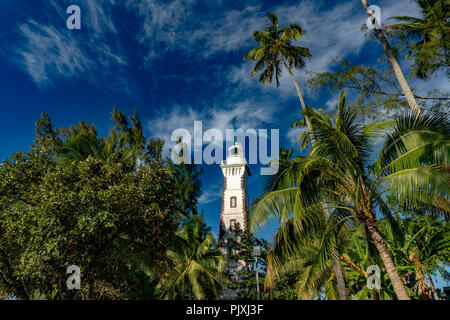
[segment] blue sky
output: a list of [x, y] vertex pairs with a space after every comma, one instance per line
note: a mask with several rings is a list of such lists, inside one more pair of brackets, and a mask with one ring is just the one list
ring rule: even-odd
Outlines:
[[[283, 75], [280, 88], [271, 85], [266, 87], [250, 77], [251, 63], [243, 61], [243, 55], [254, 46], [251, 33], [267, 24], [266, 12], [270, 10], [278, 14], [280, 23], [298, 23], [308, 32], [300, 43], [310, 48], [313, 58], [304, 68], [309, 71], [322, 71], [333, 70], [333, 58], [344, 58], [356, 63], [376, 64], [383, 50], [378, 42], [367, 38], [360, 29], [367, 18], [360, 2], [356, 0], [338, 1], [272, 1], [186, 0], [170, 1], [130, 0], [41, 0], [37, 1], [15, 0], [0, 0], [0, 106], [2, 113], [0, 132], [0, 160], [16, 151], [27, 150], [34, 137], [34, 123], [44, 111], [48, 113], [57, 127], [68, 126], [84, 119], [95, 124], [102, 135], [106, 135], [112, 123], [109, 117], [113, 105], [130, 115], [136, 107], [141, 115], [147, 137], [153, 136], [168, 139], [175, 128], [192, 129], [194, 120], [201, 120], [205, 129], [214, 128], [220, 129], [231, 128], [280, 129], [281, 146], [293, 147], [300, 131], [289, 126], [296, 118], [300, 107], [291, 79]], [[200, 205], [213, 232], [217, 234], [223, 181], [219, 166], [204, 166], [203, 189]], [[408, 0], [384, 1], [372, 2], [381, 7], [382, 19], [396, 15], [419, 16], [419, 9]], [[307, 105], [333, 109], [338, 97], [327, 92], [311, 92], [304, 88]], [[448, 89], [448, 81], [444, 74], [438, 73], [427, 81], [415, 80], [410, 82], [423, 93], [430, 88]], [[66, 25], [66, 9], [71, 3], [81, 7], [82, 30], [67, 30]], [[260, 195], [263, 179], [258, 173], [260, 168], [256, 165], [250, 168], [254, 173], [248, 184], [250, 200]], [[272, 224], [258, 233], [261, 237], [270, 238], [276, 225]], [[301, 85], [308, 78], [303, 71], [295, 71]]]

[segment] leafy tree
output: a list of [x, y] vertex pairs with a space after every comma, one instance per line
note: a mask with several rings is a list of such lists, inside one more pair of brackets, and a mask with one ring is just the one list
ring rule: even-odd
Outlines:
[[43, 112], [40, 120], [36, 121], [35, 126], [36, 126], [35, 131], [36, 137], [34, 143], [40, 146], [40, 151], [44, 153], [47, 152], [54, 152], [56, 145], [60, 144], [61, 140], [59, 139], [57, 130], [54, 129], [49, 116], [47, 113]]
[[168, 266], [172, 272], [166, 272], [161, 279], [160, 287], [161, 297], [167, 299], [211, 299], [219, 296], [222, 291], [222, 275], [225, 265], [225, 259], [216, 245], [214, 237], [211, 233], [206, 233], [205, 225], [201, 218], [199, 219], [194, 219], [180, 228], [172, 239], [166, 255], [169, 259]]
[[[257, 299], [256, 274], [254, 267], [255, 258], [252, 255], [254, 246], [259, 246], [261, 250], [261, 255], [258, 259], [259, 286], [262, 292], [264, 284], [264, 278], [266, 266], [268, 244], [266, 240], [256, 238], [253, 234], [244, 231], [238, 226], [232, 229], [234, 236], [226, 239], [227, 246], [230, 250], [227, 256], [227, 260], [233, 262], [244, 261], [247, 266], [253, 266], [250, 268], [245, 268], [238, 272], [239, 282], [229, 281], [225, 282], [225, 286], [230, 289], [235, 291], [240, 299]], [[260, 297], [264, 299], [264, 294]]]
[[[382, 263], [370, 238], [367, 238], [367, 234], [365, 230], [362, 226], [357, 226], [352, 229], [351, 238], [349, 245], [341, 256], [344, 267], [349, 290], [349, 294], [353, 300], [392, 300], [395, 296], [390, 279], [383, 268], [380, 280], [380, 289], [371, 289], [367, 286], [367, 282], [369, 275], [367, 272], [368, 267], [372, 265], [380, 266]], [[397, 264], [397, 268], [402, 267]], [[404, 275], [402, 272], [402, 279]], [[407, 291], [412, 294], [410, 290]]]
[[192, 215], [198, 214], [198, 199], [201, 194], [201, 182], [200, 178], [202, 171], [197, 164], [178, 164], [169, 163], [169, 171], [175, 183], [176, 203], [177, 209], [183, 219], [187, 219]]
[[[15, 153], [0, 166], [0, 286], [1, 296], [15, 296], [20, 299], [44, 298], [48, 299], [95, 298], [153, 298], [155, 283], [154, 274], [148, 270], [158, 270], [166, 259], [165, 253], [170, 235], [175, 232], [178, 221], [175, 215], [173, 181], [163, 165], [140, 165], [124, 156], [130, 148], [134, 159], [139, 157], [138, 139], [121, 136], [126, 144], [117, 143], [114, 137], [99, 138], [91, 125], [84, 123], [67, 130], [53, 130], [49, 118], [45, 116], [38, 124], [39, 131], [36, 143], [28, 153]], [[74, 264], [81, 267], [82, 291], [70, 291], [66, 289], [67, 267]], [[131, 134], [133, 130], [126, 130], [122, 125], [121, 129]]]
[[260, 299], [265, 300], [293, 300], [297, 298], [294, 286], [298, 280], [298, 273], [293, 272], [285, 274], [280, 278], [274, 286], [264, 288], [265, 277], [267, 268], [267, 256], [269, 248], [269, 244], [266, 240], [257, 238], [252, 233], [246, 232], [237, 227], [234, 231], [236, 238], [227, 238], [227, 244], [231, 250], [231, 254], [226, 255], [228, 260], [235, 261], [246, 261], [248, 265], [251, 263], [253, 267], [249, 269], [243, 269], [238, 274], [240, 281], [238, 282], [229, 281], [225, 282], [225, 286], [230, 289], [235, 291], [240, 299], [248, 300], [250, 299], [254, 300], [257, 299], [256, 277], [254, 263], [256, 259], [252, 256], [254, 247], [259, 246], [262, 254], [258, 258], [259, 285], [260, 289]]
[[401, 22], [386, 27], [386, 30], [392, 30], [394, 35], [406, 44], [408, 48], [407, 57], [414, 59], [413, 73], [420, 78], [425, 78], [441, 67], [447, 67], [447, 72], [450, 65], [450, 5], [448, 1], [440, 0], [415, 0], [414, 2], [419, 6], [422, 12], [422, 18], [403, 16], [395, 16], [391, 18]]
[[[373, 121], [383, 119], [387, 117], [386, 111], [390, 113], [400, 114], [409, 108], [403, 93], [390, 69], [384, 63], [380, 63], [377, 67], [358, 64], [353, 64], [348, 61], [342, 60], [338, 60], [337, 65], [334, 71], [330, 71], [315, 73], [309, 73], [313, 76], [308, 80], [307, 85], [312, 89], [317, 91], [321, 88], [325, 88], [331, 93], [335, 93], [345, 89], [358, 95], [351, 107], [356, 109], [361, 117], [367, 118]], [[422, 110], [431, 110], [445, 113], [450, 106], [449, 102], [450, 98], [447, 93], [436, 90], [430, 90], [426, 96], [414, 94]]]
[[437, 272], [443, 273], [445, 267], [450, 259], [449, 240], [449, 225], [440, 218], [428, 214], [418, 213], [412, 218], [407, 216], [398, 221], [405, 232], [405, 244], [398, 243], [388, 228], [385, 228], [387, 237], [388, 244], [395, 260], [399, 264], [404, 265], [407, 272], [405, 278], [410, 279], [411, 282], [415, 282], [414, 293], [418, 299], [439, 299], [432, 277]]
[[142, 154], [145, 148], [146, 140], [144, 136], [141, 122], [137, 110], [135, 110], [133, 115], [129, 117], [129, 119], [132, 125], [130, 126], [124, 113], [118, 111], [116, 107], [113, 107], [112, 118], [115, 124], [111, 130], [110, 135], [108, 139], [113, 141], [116, 145], [119, 150], [132, 150], [134, 157], [136, 161], [141, 160]]
[[404, 246], [400, 246], [390, 235], [389, 239], [389, 243], [395, 259], [400, 262], [397, 264], [404, 264], [407, 272], [406, 276], [410, 281], [415, 282], [414, 290], [416, 296], [420, 299], [430, 300], [435, 299], [439, 299], [432, 280], [431, 276], [439, 267], [439, 263], [442, 263], [442, 258], [448, 261], [449, 250], [448, 249], [449, 245], [448, 228], [434, 228], [430, 226], [421, 226], [420, 223], [414, 222], [404, 221], [406, 232], [406, 241]]
[[[386, 242], [388, 246], [402, 279], [407, 285], [408, 292], [414, 299], [439, 299], [437, 291], [434, 287], [432, 276], [437, 270], [442, 269], [439, 265], [448, 260], [448, 240], [448, 225], [426, 216], [413, 220], [407, 218], [400, 219], [397, 215], [396, 219], [405, 232], [405, 242], [401, 243], [397, 241], [387, 221], [381, 220], [379, 224], [381, 232], [386, 235]], [[369, 290], [365, 284], [369, 275], [365, 272], [369, 265], [380, 265], [380, 257], [376, 255], [371, 240], [365, 238], [365, 232], [360, 228], [354, 228], [350, 245], [341, 257], [345, 267], [346, 277], [349, 284], [349, 293], [355, 299], [364, 299], [387, 300], [393, 299], [395, 295], [387, 274], [382, 269], [381, 289]]]
[[[168, 163], [168, 169], [171, 175], [174, 180], [176, 189], [175, 189], [177, 201], [176, 206], [182, 221], [198, 215], [198, 199], [201, 194], [201, 180], [200, 178], [203, 171], [198, 165], [183, 162], [179, 164], [176, 164], [167, 159]], [[178, 153], [178, 157], [183, 158], [184, 149], [181, 147]], [[179, 145], [183, 142], [179, 137], [178, 143]], [[171, 152], [177, 152], [176, 150], [171, 150]]]

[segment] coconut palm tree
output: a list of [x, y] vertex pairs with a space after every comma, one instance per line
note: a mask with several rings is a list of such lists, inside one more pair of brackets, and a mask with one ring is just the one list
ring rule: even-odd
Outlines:
[[[346, 213], [341, 210], [334, 210], [328, 218], [323, 215], [323, 207], [321, 203], [308, 209], [316, 212], [314, 223], [306, 223], [293, 214], [283, 222], [289, 215], [288, 210], [284, 211], [280, 220], [281, 224], [270, 245], [265, 282], [265, 288], [271, 290], [284, 275], [292, 273], [299, 273], [299, 278], [295, 286], [298, 299], [305, 299], [309, 300], [324, 294], [332, 301], [339, 297], [334, 285], [336, 278], [334, 257], [339, 251], [343, 251], [347, 243], [347, 226], [345, 222]], [[278, 203], [278, 209], [292, 208], [291, 206]]]
[[414, 69], [416, 75], [420, 78], [425, 78], [431, 73], [441, 66], [450, 66], [450, 3], [442, 0], [415, 0], [414, 2], [420, 7], [422, 14], [422, 18], [403, 16], [395, 16], [390, 18], [402, 22], [385, 27], [386, 30], [394, 30], [396, 35], [399, 35], [402, 40], [408, 42], [409, 50], [408, 56], [413, 56], [415, 61]]
[[[308, 210], [315, 211], [314, 224], [307, 224], [292, 213], [292, 200], [295, 199], [296, 187], [295, 180], [286, 180], [286, 172], [293, 169], [291, 160], [292, 150], [280, 149], [279, 169], [276, 175], [268, 177], [265, 186], [266, 194], [255, 200], [256, 204], [267, 195], [272, 196], [268, 201], [273, 201], [271, 209], [279, 213], [280, 226], [272, 240], [270, 246], [265, 284], [265, 289], [272, 289], [275, 285], [285, 274], [294, 273], [299, 273], [301, 276], [295, 287], [298, 299], [312, 299], [322, 287], [325, 295], [330, 299], [334, 299], [338, 296], [340, 300], [346, 300], [346, 291], [344, 277], [341, 267], [336, 273], [336, 263], [340, 268], [339, 253], [343, 251], [346, 243], [345, 238], [346, 233], [345, 214], [344, 210], [335, 210], [330, 213], [328, 207], [324, 208], [323, 204], [311, 206]], [[343, 288], [339, 286], [338, 277], [342, 277]], [[337, 281], [337, 294], [333, 284]], [[276, 197], [277, 191], [281, 192], [280, 197]], [[288, 194], [286, 198], [285, 190]]]
[[105, 139], [90, 133], [74, 136], [60, 145], [57, 149], [57, 156], [60, 162], [82, 161], [86, 160], [90, 156], [94, 158], [106, 161], [116, 153], [122, 152], [121, 160], [131, 160], [134, 152], [130, 149], [122, 151], [117, 149], [117, 140], [109, 138]]
[[[253, 227], [263, 224], [269, 216], [276, 215], [281, 212], [285, 214], [292, 213], [300, 221], [295, 224], [301, 229], [311, 221], [317, 220], [317, 210], [311, 210], [326, 199], [331, 208], [350, 211], [354, 218], [365, 226], [379, 253], [393, 286], [398, 299], [410, 299], [378, 227], [376, 215], [377, 211], [386, 216], [397, 237], [401, 238], [402, 234], [383, 198], [383, 194], [389, 191], [402, 203], [414, 206], [425, 203], [432, 204], [436, 203], [436, 199], [448, 199], [449, 182], [448, 161], [450, 150], [450, 129], [448, 119], [441, 115], [427, 115], [417, 118], [410, 114], [397, 118], [392, 134], [386, 133], [385, 128], [390, 122], [361, 125], [356, 122], [357, 113], [340, 104], [334, 124], [318, 121], [313, 122], [317, 141], [313, 147], [309, 156], [302, 156], [295, 158], [289, 162], [279, 178], [279, 185], [284, 186], [282, 190], [275, 190], [264, 195], [251, 207], [249, 225]], [[374, 147], [379, 144], [380, 134], [387, 137], [376, 162], [370, 161]], [[318, 119], [321, 115], [314, 115], [315, 111], [311, 109], [307, 111], [311, 119]]]
[[[300, 151], [302, 151], [308, 147], [310, 140], [310, 136], [308, 128], [305, 129], [307, 130], [302, 131], [298, 138], [297, 142], [300, 146]], [[321, 109], [315, 109], [317, 110], [317, 114], [321, 116], [321, 121], [330, 121], [330, 117], [332, 116], [332, 113], [326, 113], [324, 109], [320, 108]], [[292, 127], [299, 127], [301, 128], [307, 126], [306, 123], [306, 117], [303, 117], [302, 119], [293, 123], [292, 122]]]
[[[275, 77], [277, 88], [280, 84], [279, 80], [282, 73], [282, 65], [289, 74], [296, 88], [300, 102], [303, 111], [306, 111], [306, 106], [301, 89], [293, 73], [293, 68], [303, 68], [305, 65], [305, 58], [311, 59], [311, 55], [308, 48], [294, 45], [292, 41], [298, 41], [305, 33], [304, 29], [297, 24], [291, 24], [287, 26], [279, 28], [279, 24], [278, 19], [275, 13], [269, 11], [268, 16], [272, 24], [268, 26], [261, 31], [253, 31], [253, 39], [260, 45], [247, 53], [244, 58], [256, 62], [251, 75], [254, 76], [261, 72], [259, 80], [265, 84], [272, 83], [274, 75]], [[308, 118], [306, 121], [309, 129], [313, 129]]]
[[[279, 79], [282, 73], [282, 65], [290, 76], [296, 88], [303, 113], [305, 113], [307, 109], [301, 89], [293, 73], [293, 68], [303, 68], [305, 65], [305, 58], [312, 58], [308, 48], [294, 45], [292, 42], [297, 41], [306, 33], [298, 24], [291, 24], [287, 26], [279, 28], [279, 23], [276, 14], [270, 12], [267, 14], [272, 24], [260, 31], [253, 32], [253, 38], [260, 45], [247, 53], [244, 58], [256, 62], [252, 72], [252, 77], [261, 72], [259, 80], [265, 84], [272, 82], [275, 74], [277, 88], [280, 84]], [[339, 260], [335, 254], [335, 269], [339, 292], [340, 299], [346, 300], [345, 285]], [[314, 144], [313, 128], [309, 118], [305, 116], [305, 121], [308, 128], [309, 136], [309, 140]], [[324, 209], [324, 216], [330, 216], [325, 204]]]
[[[283, 274], [296, 271], [302, 275], [296, 286], [299, 299], [311, 299], [319, 290], [322, 285], [325, 289], [325, 293], [329, 299], [334, 299], [334, 291], [330, 286], [331, 281], [329, 276], [331, 259], [339, 261], [339, 252], [344, 252], [346, 248], [345, 234], [347, 233], [347, 225], [341, 223], [341, 219], [348, 215], [346, 211], [339, 209], [328, 215], [329, 220], [325, 220], [320, 212], [321, 207], [315, 207], [318, 216], [314, 220], [314, 225], [307, 228], [304, 223], [297, 221], [296, 216], [292, 216], [288, 219], [281, 217], [280, 222], [284, 221], [272, 241], [268, 262], [268, 270], [265, 285], [270, 289]], [[290, 188], [293, 193], [292, 197], [295, 197], [295, 181], [288, 181], [287, 185], [284, 177], [291, 168], [289, 161], [293, 152], [287, 153], [282, 148], [280, 152], [279, 169], [278, 174], [268, 178], [265, 189], [267, 193], [277, 190], [281, 191], [286, 188]], [[331, 125], [332, 113], [327, 113], [322, 109], [317, 109], [313, 114], [309, 114], [314, 122], [320, 121]], [[300, 134], [298, 142], [303, 150], [309, 143], [309, 133], [307, 129]], [[294, 127], [306, 127], [305, 117], [293, 123]], [[345, 104], [345, 96], [342, 91], [338, 104], [338, 108]], [[288, 210], [284, 213], [291, 214], [292, 212]], [[297, 224], [303, 226], [298, 229]], [[290, 204], [284, 207], [291, 208]], [[310, 206], [309, 210], [314, 209]], [[328, 244], [324, 245], [325, 240]], [[255, 203], [259, 202], [258, 198]]]
[[176, 234], [167, 253], [169, 260], [169, 265], [173, 268], [162, 281], [162, 297], [167, 299], [174, 298], [185, 298], [186, 295], [189, 299], [201, 299], [217, 297], [222, 290], [221, 277], [225, 267], [225, 259], [215, 244], [214, 236], [210, 233], [206, 234], [200, 222], [194, 220], [193, 222], [185, 224]]
[[387, 57], [391, 65], [404, 94], [408, 104], [414, 114], [418, 117], [422, 115], [422, 111], [417, 102], [407, 82], [396, 58], [389, 44], [379, 23], [376, 19], [367, 1], [365, 0], [361, 0], [362, 3], [368, 15], [375, 27], [374, 29], [376, 35], [380, 41], [387, 55]]

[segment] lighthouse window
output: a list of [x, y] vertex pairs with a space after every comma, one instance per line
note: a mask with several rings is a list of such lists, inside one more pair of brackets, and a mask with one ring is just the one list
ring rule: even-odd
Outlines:
[[230, 206], [231, 208], [235, 208], [237, 206], [236, 203], [236, 197], [234, 196], [230, 198]]

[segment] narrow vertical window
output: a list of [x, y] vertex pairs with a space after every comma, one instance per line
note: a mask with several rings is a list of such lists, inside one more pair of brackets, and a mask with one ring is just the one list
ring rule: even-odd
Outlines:
[[231, 208], [235, 208], [236, 206], [236, 197], [234, 196], [230, 198], [230, 206]]

